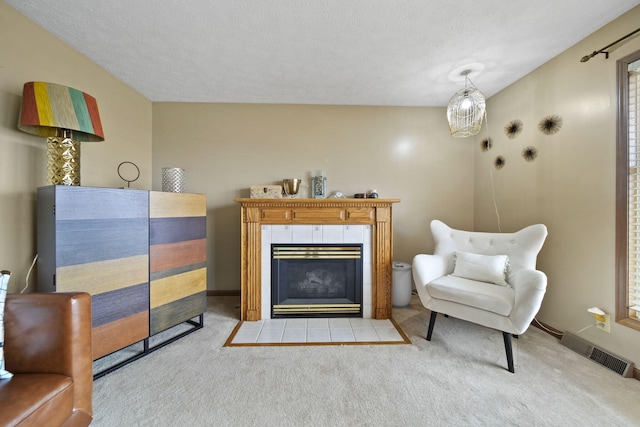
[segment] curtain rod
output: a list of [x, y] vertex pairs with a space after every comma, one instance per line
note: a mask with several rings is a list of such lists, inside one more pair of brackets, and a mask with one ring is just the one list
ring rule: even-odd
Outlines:
[[640, 32], [640, 28], [639, 28], [634, 31], [624, 36], [610, 44], [604, 47], [599, 50], [595, 51], [589, 55], [583, 56], [580, 60], [580, 62], [586, 62], [590, 59], [598, 54], [603, 53], [605, 53], [605, 58], [608, 59], [610, 53], [605, 50], [608, 49], [608, 48], [626, 39], [639, 32]]

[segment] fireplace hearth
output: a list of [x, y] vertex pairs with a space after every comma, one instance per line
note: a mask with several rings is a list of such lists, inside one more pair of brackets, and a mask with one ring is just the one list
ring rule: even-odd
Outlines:
[[362, 244], [272, 244], [271, 248], [272, 318], [311, 317], [317, 316], [326, 317], [362, 317], [363, 267]]

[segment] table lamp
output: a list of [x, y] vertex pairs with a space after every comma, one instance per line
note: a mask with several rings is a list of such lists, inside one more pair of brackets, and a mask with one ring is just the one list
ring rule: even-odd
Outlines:
[[90, 141], [95, 142], [104, 141], [104, 135], [97, 104], [95, 98], [81, 91], [66, 86], [44, 82], [28, 82], [24, 84], [23, 95], [18, 128], [24, 132], [40, 136], [47, 137], [47, 179], [50, 184], [61, 185], [80, 185], [80, 142]]

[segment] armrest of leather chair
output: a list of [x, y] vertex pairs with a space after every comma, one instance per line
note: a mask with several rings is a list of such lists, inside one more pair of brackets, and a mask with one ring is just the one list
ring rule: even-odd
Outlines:
[[15, 374], [26, 373], [55, 373], [72, 377], [74, 384], [74, 412], [80, 411], [92, 417], [92, 389], [93, 385], [92, 358], [92, 335], [91, 298], [88, 293], [73, 292], [64, 293], [8, 294], [5, 306], [4, 325], [5, 333], [4, 348], [6, 369]]

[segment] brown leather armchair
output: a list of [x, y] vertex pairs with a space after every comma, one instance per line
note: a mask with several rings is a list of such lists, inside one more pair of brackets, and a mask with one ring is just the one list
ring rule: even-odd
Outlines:
[[91, 327], [91, 299], [88, 293], [62, 293], [8, 294], [5, 306], [4, 325], [5, 333], [4, 348], [6, 369], [14, 374], [10, 380], [0, 380], [0, 426], [88, 426], [92, 420], [92, 389], [93, 385]]

